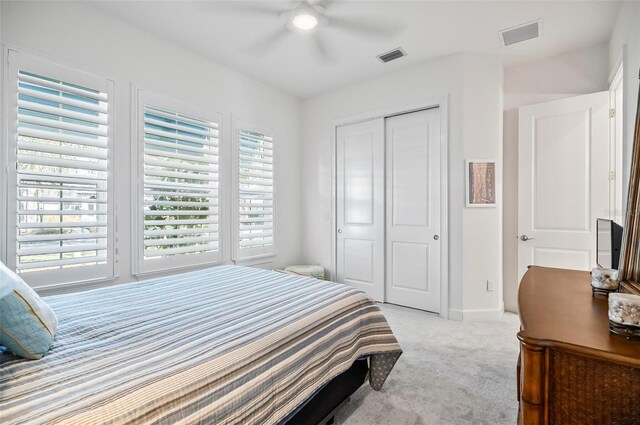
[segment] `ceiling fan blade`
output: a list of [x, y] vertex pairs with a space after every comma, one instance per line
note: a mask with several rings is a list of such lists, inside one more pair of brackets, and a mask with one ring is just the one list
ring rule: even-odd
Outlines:
[[385, 23], [368, 22], [356, 20], [340, 18], [338, 17], [329, 17], [329, 26], [342, 30], [359, 33], [370, 36], [385, 37], [394, 36], [400, 33], [404, 29], [401, 25], [389, 22]]
[[242, 1], [237, 0], [233, 1], [223, 1], [201, 2], [197, 2], [209, 6], [212, 12], [220, 11], [219, 12], [242, 14], [244, 16], [250, 15], [266, 17], [279, 18], [283, 12], [290, 10], [290, 8], [270, 6], [259, 1]]
[[286, 36], [291, 33], [286, 27], [282, 26], [267, 34], [258, 41], [250, 45], [248, 49], [252, 52], [257, 54], [264, 53], [268, 50], [271, 49], [283, 41]]
[[319, 1], [309, 1], [309, 4], [315, 9], [321, 8], [322, 9], [317, 11], [321, 12], [327, 9], [335, 0], [321, 0]]
[[315, 44], [316, 50], [322, 60], [326, 62], [331, 60], [331, 56], [330, 56], [326, 47], [326, 45], [321, 37], [318, 32], [317, 32], [313, 34], [313, 43]]

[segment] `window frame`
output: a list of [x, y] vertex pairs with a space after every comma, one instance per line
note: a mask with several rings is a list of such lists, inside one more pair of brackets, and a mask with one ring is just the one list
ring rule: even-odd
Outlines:
[[107, 225], [106, 250], [107, 260], [105, 264], [92, 266], [73, 267], [64, 269], [40, 271], [31, 271], [20, 275], [29, 285], [35, 288], [53, 287], [112, 280], [116, 277], [117, 252], [115, 247], [117, 227], [115, 220], [115, 198], [117, 182], [114, 170], [115, 147], [114, 140], [116, 129], [114, 116], [116, 107], [115, 90], [115, 80], [74, 66], [70, 66], [11, 48], [3, 48], [4, 60], [4, 105], [3, 117], [6, 121], [6, 141], [1, 143], [2, 148], [5, 182], [2, 189], [6, 195], [3, 211], [7, 212], [2, 224], [5, 231], [3, 242], [5, 264], [14, 271], [17, 265], [17, 183], [18, 179], [17, 164], [18, 125], [18, 98], [17, 91], [19, 71], [28, 72], [89, 88], [98, 89], [107, 94], [107, 191]]
[[[222, 114], [206, 106], [180, 100], [132, 85], [132, 133], [131, 156], [132, 166], [131, 175], [134, 182], [132, 186], [131, 216], [132, 266], [132, 275], [137, 276], [152, 275], [171, 271], [218, 265], [223, 262], [224, 246], [224, 219], [223, 212], [225, 191], [223, 181], [224, 166], [223, 141], [224, 136]], [[218, 225], [218, 249], [214, 252], [183, 255], [177, 255], [149, 261], [144, 258], [144, 136], [145, 132], [144, 113], [145, 106], [156, 108], [187, 116], [210, 121], [218, 124], [218, 169], [217, 173], [218, 191], [218, 211], [217, 215]]]
[[[232, 219], [231, 238], [232, 260], [237, 263], [244, 264], [257, 264], [271, 262], [277, 255], [278, 250], [277, 223], [277, 204], [276, 200], [277, 196], [277, 182], [276, 178], [277, 174], [276, 167], [277, 154], [276, 131], [272, 126], [256, 124], [234, 115], [232, 118], [233, 123], [232, 127], [231, 160], [232, 167], [231, 180], [232, 193], [231, 202], [231, 211]], [[240, 203], [239, 189], [240, 185], [239, 180], [239, 161], [240, 131], [242, 130], [252, 132], [264, 135], [272, 138], [272, 234], [273, 244], [269, 247], [263, 247], [251, 248], [251, 252], [243, 254], [239, 245], [240, 221], [239, 201]]]

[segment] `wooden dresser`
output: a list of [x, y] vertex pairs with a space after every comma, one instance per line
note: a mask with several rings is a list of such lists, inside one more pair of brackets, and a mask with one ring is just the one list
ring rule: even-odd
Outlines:
[[518, 334], [520, 345], [517, 373], [518, 382], [519, 424], [603, 425], [612, 424], [640, 424], [640, 342], [608, 333], [607, 297], [592, 296], [589, 272], [531, 266], [524, 276], [519, 289], [519, 305], [521, 330]]

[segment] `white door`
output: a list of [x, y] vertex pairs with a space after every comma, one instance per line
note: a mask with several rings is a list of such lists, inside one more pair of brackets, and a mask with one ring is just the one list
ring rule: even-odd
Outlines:
[[610, 205], [612, 210], [611, 219], [623, 226], [625, 217], [624, 208], [626, 201], [625, 196], [624, 161], [623, 155], [624, 151], [623, 124], [623, 98], [624, 94], [623, 85], [623, 69], [621, 64], [614, 78], [610, 88], [610, 119], [609, 123], [610, 133], [610, 168], [612, 177], [610, 180]]
[[597, 217], [609, 218], [609, 143], [608, 120], [609, 92], [602, 92], [533, 105], [519, 108], [519, 236], [519, 264], [520, 278], [525, 273], [527, 265], [536, 265], [585, 270], [595, 266], [595, 227]]
[[392, 303], [440, 313], [440, 125], [439, 108], [386, 118], [386, 301]]
[[379, 119], [338, 127], [337, 133], [337, 281], [366, 291], [375, 301], [384, 301], [384, 119]]

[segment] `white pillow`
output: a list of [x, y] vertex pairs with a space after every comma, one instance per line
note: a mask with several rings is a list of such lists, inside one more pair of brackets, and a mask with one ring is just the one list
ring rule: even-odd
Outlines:
[[16, 355], [29, 359], [38, 359], [45, 355], [52, 345], [57, 325], [57, 319], [53, 311], [23, 279], [0, 262], [0, 345], [5, 346]]

